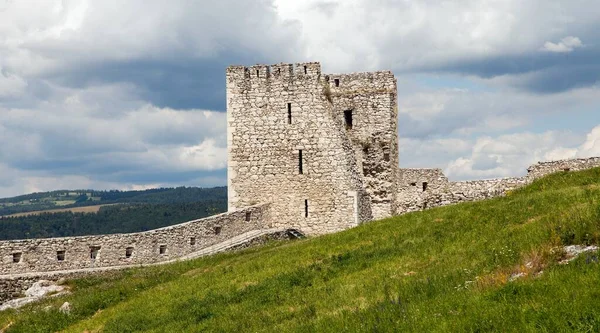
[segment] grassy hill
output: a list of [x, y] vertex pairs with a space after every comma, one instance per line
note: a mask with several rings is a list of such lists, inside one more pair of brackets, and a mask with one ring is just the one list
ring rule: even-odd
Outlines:
[[[557, 264], [564, 256], [562, 246], [572, 244], [598, 244], [600, 237], [600, 168], [583, 172], [557, 174], [537, 181], [530, 186], [493, 200], [438, 208], [373, 222], [344, 232], [300, 241], [273, 242], [264, 246], [165, 266], [130, 270], [101, 277], [92, 277], [71, 282], [74, 294], [45, 301], [19, 312], [0, 312], [0, 328], [11, 323], [8, 332], [64, 331], [69, 332], [175, 332], [208, 331], [264, 332], [271, 331], [323, 332], [458, 331], [545, 332], [573, 331], [600, 332], [600, 269], [597, 253], [583, 255], [566, 265]], [[70, 315], [58, 313], [58, 307], [65, 301], [71, 302], [73, 309]], [[524, 277], [510, 282], [510, 277], [523, 272]]]

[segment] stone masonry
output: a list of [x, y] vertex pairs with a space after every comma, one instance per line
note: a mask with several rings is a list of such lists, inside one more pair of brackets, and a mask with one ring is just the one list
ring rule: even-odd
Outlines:
[[242, 247], [258, 242], [271, 232], [281, 233], [291, 229], [295, 233], [317, 235], [341, 231], [371, 220], [439, 206], [500, 196], [550, 173], [576, 171], [600, 166], [600, 158], [579, 159], [537, 163], [529, 168], [525, 177], [457, 182], [450, 182], [440, 169], [399, 169], [397, 126], [397, 102], [396, 79], [390, 71], [343, 74], [322, 74], [320, 63], [307, 63], [245, 66], [231, 66], [226, 70], [228, 169], [228, 213], [140, 233], [7, 241], [0, 241], [0, 302], [11, 298], [40, 278], [55, 279], [138, 265], [158, 264], [191, 258], [234, 247]]

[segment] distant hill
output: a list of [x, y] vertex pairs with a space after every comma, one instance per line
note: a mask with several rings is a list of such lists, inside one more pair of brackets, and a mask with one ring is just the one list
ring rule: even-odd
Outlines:
[[[163, 188], [140, 191], [106, 191], [84, 190], [66, 190], [36, 193], [9, 198], [0, 199], [0, 240], [74, 236], [117, 233], [139, 232], [184, 222], [217, 214], [227, 210], [227, 187], [204, 188], [186, 187]], [[8, 216], [16, 213], [19, 216]]]
[[47, 210], [121, 203], [142, 203], [161, 204], [188, 203], [212, 200], [227, 200], [227, 187], [204, 188], [192, 187], [178, 187], [176, 188], [160, 188], [144, 190], [130, 191], [111, 190], [107, 191], [85, 190], [61, 190], [35, 193], [0, 199], [0, 216], [4, 216], [19, 213]]

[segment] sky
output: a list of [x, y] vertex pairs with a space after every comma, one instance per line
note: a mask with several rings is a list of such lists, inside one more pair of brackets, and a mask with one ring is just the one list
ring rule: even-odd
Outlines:
[[58, 189], [140, 189], [156, 187], [187, 186], [213, 187], [226, 184], [225, 68], [231, 64], [246, 65], [320, 61], [325, 74], [392, 69], [398, 81], [400, 167], [441, 167], [451, 180], [479, 179], [525, 175], [527, 166], [538, 161], [600, 155], [600, 3], [596, 0], [248, 0], [239, 1], [79, 0], [0, 0], [0, 197]]

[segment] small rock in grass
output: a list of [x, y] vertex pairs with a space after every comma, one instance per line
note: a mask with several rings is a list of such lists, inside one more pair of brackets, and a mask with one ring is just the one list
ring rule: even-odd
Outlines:
[[71, 311], [71, 304], [69, 302], [65, 302], [59, 309], [60, 312], [62, 313], [69, 314]]

